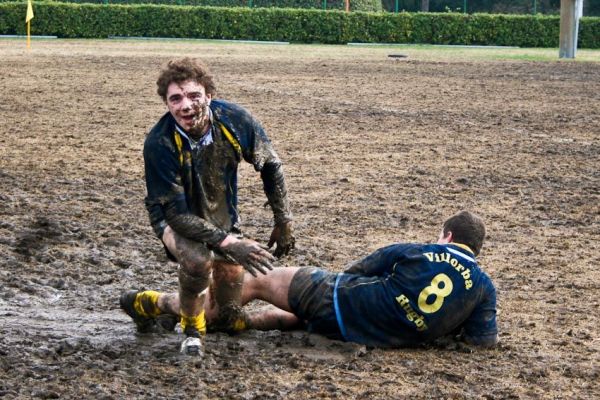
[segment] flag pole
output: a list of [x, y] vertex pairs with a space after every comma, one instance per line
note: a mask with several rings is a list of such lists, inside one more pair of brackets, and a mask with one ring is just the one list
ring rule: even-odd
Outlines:
[[29, 43], [31, 42], [30, 35], [30, 26], [31, 22], [30, 22], [34, 17], [34, 15], [31, 0], [28, 0], [27, 7], [26, 17], [27, 33], [27, 49], [30, 49], [31, 44]]

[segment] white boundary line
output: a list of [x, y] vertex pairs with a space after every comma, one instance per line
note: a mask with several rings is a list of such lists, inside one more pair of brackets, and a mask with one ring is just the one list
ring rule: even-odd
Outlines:
[[121, 40], [148, 40], [181, 41], [192, 41], [215, 42], [242, 43], [257, 44], [270, 44], [285, 45], [289, 45], [289, 42], [271, 41], [245, 40], [238, 40], [216, 39], [189, 38], [151, 37], [115, 36], [108, 36], [108, 39]]
[[[0, 35], [0, 39], [9, 38], [7, 39], [20, 38], [27, 38], [27, 35]], [[59, 37], [55, 36], [47, 36], [39, 35], [41, 36], [35, 35], [31, 35], [30, 37], [33, 39], [56, 39]]]
[[421, 46], [426, 47], [438, 47], [461, 48], [472, 48], [495, 49], [517, 49], [521, 47], [517, 46], [497, 46], [489, 45], [491, 46], [481, 45], [444, 45], [436, 44], [404, 43], [367, 43], [351, 42], [346, 44], [349, 46], [379, 46], [402, 47], [417, 47]]

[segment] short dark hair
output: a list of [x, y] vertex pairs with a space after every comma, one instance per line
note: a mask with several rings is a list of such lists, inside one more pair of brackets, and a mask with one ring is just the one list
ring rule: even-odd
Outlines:
[[468, 211], [460, 211], [445, 221], [443, 225], [443, 232], [446, 236], [448, 232], [452, 232], [452, 241], [466, 245], [473, 251], [476, 256], [480, 253], [486, 233], [483, 221], [480, 217]]
[[157, 81], [157, 93], [165, 102], [168, 88], [171, 83], [181, 83], [190, 80], [197, 82], [203, 86], [207, 95], [216, 96], [216, 87], [208, 68], [199, 60], [188, 57], [176, 60], [171, 60], [161, 72]]

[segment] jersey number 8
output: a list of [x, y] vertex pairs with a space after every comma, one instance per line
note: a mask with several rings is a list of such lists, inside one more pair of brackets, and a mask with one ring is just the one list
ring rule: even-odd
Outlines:
[[[451, 279], [445, 274], [441, 273], [432, 278], [431, 285], [426, 287], [420, 292], [418, 300], [418, 305], [422, 312], [427, 313], [433, 313], [439, 310], [442, 306], [445, 298], [452, 292], [453, 286]], [[431, 303], [426, 302], [430, 296], [435, 296], [435, 300]]]

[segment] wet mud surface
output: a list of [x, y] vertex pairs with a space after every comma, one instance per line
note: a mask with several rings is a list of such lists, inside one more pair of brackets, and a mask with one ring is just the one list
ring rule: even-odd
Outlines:
[[[235, 45], [230, 44], [57, 41], [37, 42], [29, 53], [19, 41], [0, 41], [0, 296], [0, 397], [8, 399], [43, 398], [170, 398], [244, 399], [587, 398], [600, 397], [600, 296], [600, 63], [470, 62], [413, 53], [403, 59], [390, 59], [385, 49], [336, 47]], [[500, 345], [494, 350], [476, 351], [450, 343], [414, 349], [380, 350], [328, 340], [301, 332], [247, 332], [240, 335], [210, 334], [206, 341], [207, 356], [201, 361], [177, 354], [181, 337], [175, 333], [136, 334], [132, 322], [118, 309], [118, 296], [123, 290], [142, 287], [170, 291], [176, 289], [176, 265], [168, 262], [150, 228], [144, 205], [142, 147], [145, 134], [166, 109], [154, 91], [158, 69], [171, 57], [200, 54], [214, 70], [220, 96], [247, 106], [263, 123], [284, 163], [297, 237], [297, 249], [279, 265], [320, 266], [334, 271], [382, 246], [395, 241], [434, 241], [444, 218], [465, 207], [480, 214], [487, 223], [489, 236], [479, 261], [498, 286]], [[240, 208], [245, 234], [266, 243], [271, 230], [271, 214], [265, 208], [260, 179], [248, 164], [240, 172]]]

